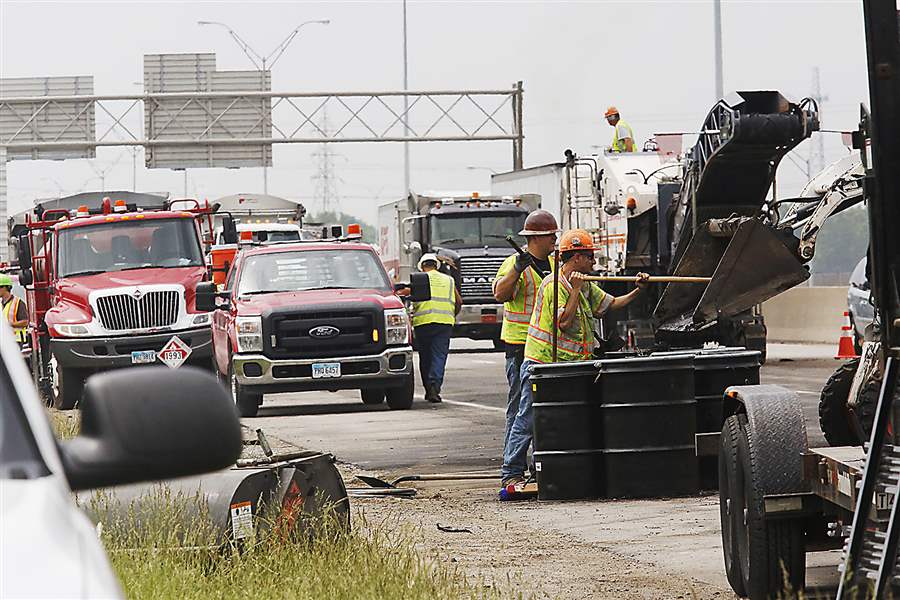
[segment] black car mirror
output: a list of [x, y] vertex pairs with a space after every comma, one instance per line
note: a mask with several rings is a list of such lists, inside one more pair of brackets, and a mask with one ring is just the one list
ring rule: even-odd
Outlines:
[[20, 271], [18, 277], [18, 283], [24, 287], [30, 286], [33, 282], [33, 273], [30, 268], [25, 268]]
[[16, 238], [16, 251], [19, 264], [23, 269], [31, 266], [32, 260], [32, 255], [29, 237], [26, 233]]
[[412, 273], [410, 276], [410, 282], [409, 287], [411, 291], [409, 299], [414, 302], [423, 302], [431, 299], [430, 279], [426, 273]]
[[211, 312], [217, 309], [226, 307], [217, 303], [217, 299], [220, 295], [214, 282], [202, 282], [197, 284], [195, 291], [195, 308], [201, 312]]
[[199, 474], [225, 468], [234, 464], [241, 452], [240, 426], [235, 408], [226, 391], [212, 375], [197, 368], [185, 367], [175, 370], [164, 367], [125, 368], [94, 376], [87, 381], [81, 406], [81, 434], [75, 438], [60, 443], [64, 471], [73, 491], [145, 481], [152, 481]]
[[222, 224], [222, 239], [224, 244], [234, 244], [238, 243], [238, 234], [234, 218], [231, 214], [227, 214], [223, 217]]

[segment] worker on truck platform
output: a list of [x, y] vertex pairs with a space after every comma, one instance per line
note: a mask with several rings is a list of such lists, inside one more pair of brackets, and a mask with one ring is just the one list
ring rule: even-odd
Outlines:
[[539, 209], [529, 214], [519, 235], [527, 237], [526, 252], [512, 254], [502, 263], [493, 281], [493, 293], [496, 300], [505, 304], [500, 338], [505, 343], [506, 374], [509, 386], [504, 439], [505, 444], [518, 411], [521, 394], [520, 373], [524, 357], [526, 337], [538, 290], [542, 280], [554, 267], [551, 256], [555, 247], [559, 230], [555, 217], [547, 211]]
[[425, 391], [425, 399], [430, 402], [441, 402], [440, 394], [447, 360], [452, 329], [457, 315], [462, 307], [462, 299], [457, 289], [453, 278], [439, 271], [439, 259], [434, 253], [425, 253], [418, 263], [419, 270], [429, 275], [431, 299], [427, 301], [414, 303], [412, 307], [412, 321], [416, 343], [419, 355], [419, 369]]
[[[617, 297], [605, 292], [593, 283], [583, 280], [593, 269], [595, 248], [591, 235], [582, 228], [565, 231], [560, 240], [561, 263], [558, 276], [557, 322], [557, 362], [591, 360], [596, 342], [594, 335], [593, 320], [611, 310], [621, 308], [634, 301], [648, 284], [649, 274], [640, 273], [635, 276], [636, 288], [625, 295]], [[553, 345], [554, 275], [544, 277], [539, 288], [526, 339], [523, 364], [520, 372], [521, 394], [519, 409], [506, 442], [501, 472], [502, 488], [524, 481], [527, 453], [532, 440], [533, 420], [530, 377], [532, 364], [553, 362]]]
[[0, 305], [2, 305], [2, 313], [3, 317], [10, 325], [16, 340], [21, 347], [27, 343], [27, 335], [28, 315], [27, 306], [25, 302], [12, 294], [13, 281], [10, 275], [4, 273], [0, 273]]
[[610, 106], [605, 113], [605, 117], [609, 125], [614, 128], [614, 134], [612, 144], [610, 148], [610, 152], [636, 152], [633, 131], [629, 124], [621, 119], [618, 109], [614, 106]]

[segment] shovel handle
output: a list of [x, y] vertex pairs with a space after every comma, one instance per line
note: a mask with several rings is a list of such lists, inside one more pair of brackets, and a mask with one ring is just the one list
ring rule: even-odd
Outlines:
[[[687, 276], [649, 276], [648, 283], [709, 283], [712, 277]], [[606, 275], [602, 276], [586, 276], [582, 279], [586, 281], [607, 282], [635, 282], [635, 276], [611, 276]]]

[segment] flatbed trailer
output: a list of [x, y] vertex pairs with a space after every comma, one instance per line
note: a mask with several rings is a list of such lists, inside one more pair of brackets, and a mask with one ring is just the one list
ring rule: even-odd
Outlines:
[[[900, 571], [897, 564], [900, 532], [900, 402], [893, 402], [900, 391], [900, 240], [894, 231], [900, 219], [900, 38], [897, 4], [880, 0], [863, 0], [871, 107], [861, 106], [860, 128], [853, 136], [863, 167], [863, 193], [868, 206], [870, 280], [880, 328], [869, 333], [846, 407], [848, 422], [864, 442], [860, 445], [809, 449], [799, 395], [776, 385], [736, 386], [725, 391], [725, 421], [719, 441], [720, 511], [725, 569], [728, 580], [736, 594], [754, 600], [795, 597], [804, 590], [807, 552], [841, 548], [837, 600], [897, 597], [900, 592]], [[863, 389], [870, 404], [860, 404]]]

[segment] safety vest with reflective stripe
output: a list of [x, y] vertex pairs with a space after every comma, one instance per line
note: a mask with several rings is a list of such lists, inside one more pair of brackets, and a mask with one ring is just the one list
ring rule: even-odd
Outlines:
[[451, 325], [455, 324], [455, 283], [453, 278], [436, 270], [427, 271], [430, 280], [431, 299], [423, 302], [414, 303], [412, 322], [414, 327], [432, 323], [446, 324]]
[[[591, 358], [594, 346], [593, 320], [594, 316], [607, 310], [612, 303], [613, 298], [591, 282], [584, 282], [575, 318], [569, 329], [559, 329], [557, 343], [557, 362], [563, 362], [587, 360]], [[544, 278], [539, 288], [536, 304], [529, 326], [525, 348], [525, 358], [536, 362], [547, 363], [552, 362], [553, 296], [553, 275]], [[559, 276], [558, 314], [562, 314], [572, 289], [565, 277]]]
[[[504, 303], [504, 312], [500, 338], [505, 342], [511, 344], [525, 344], [529, 325], [534, 308], [538, 289], [542, 280], [535, 270], [529, 266], [520, 276], [517, 282], [513, 298]], [[493, 289], [496, 293], [496, 283], [514, 268], [517, 254], [512, 254], [500, 266], [493, 282]], [[555, 269], [552, 256], [550, 258], [551, 270]]]
[[[20, 300], [17, 297], [13, 296], [11, 301], [5, 304], [2, 311], [4, 317], [11, 326], [16, 319]], [[15, 338], [19, 343], [26, 343], [26, 329], [13, 327]]]
[[[636, 144], [632, 129], [626, 122], [619, 120], [614, 128], [614, 138], [611, 148], [613, 152], [628, 152], [623, 138], [631, 138], [634, 144]], [[623, 131], [619, 130], [623, 127]]]

